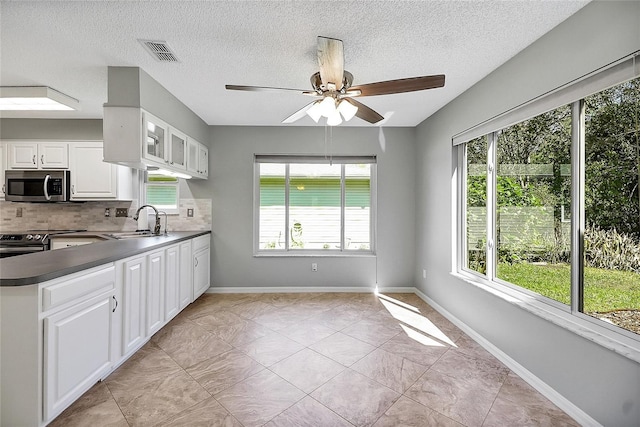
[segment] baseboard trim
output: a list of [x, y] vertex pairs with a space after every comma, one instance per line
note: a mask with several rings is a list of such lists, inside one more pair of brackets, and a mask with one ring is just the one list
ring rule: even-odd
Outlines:
[[[210, 287], [204, 293], [218, 294], [239, 293], [306, 293], [327, 292], [362, 293], [373, 293], [376, 289], [372, 287]], [[406, 292], [414, 292], [412, 290]]]
[[418, 289], [413, 287], [415, 294], [454, 324], [521, 378], [566, 413], [582, 426], [597, 427], [602, 427], [602, 425], [547, 384], [479, 334], [474, 330], [434, 301]]

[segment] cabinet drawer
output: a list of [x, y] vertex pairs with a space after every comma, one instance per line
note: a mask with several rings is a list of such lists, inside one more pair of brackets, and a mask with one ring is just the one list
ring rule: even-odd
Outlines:
[[45, 286], [42, 290], [42, 311], [44, 312], [63, 305], [68, 302], [79, 298], [86, 297], [115, 288], [115, 267], [112, 265], [109, 267], [86, 271], [64, 281]]
[[210, 240], [211, 234], [207, 234], [202, 236], [197, 237], [192, 240], [192, 249], [194, 253], [210, 246]]

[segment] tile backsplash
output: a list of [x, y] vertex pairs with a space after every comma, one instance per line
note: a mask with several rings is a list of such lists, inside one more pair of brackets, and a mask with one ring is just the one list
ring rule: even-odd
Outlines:
[[[0, 232], [12, 232], [34, 230], [78, 229], [86, 229], [92, 231], [132, 231], [136, 229], [137, 223], [131, 219], [139, 203], [135, 200], [130, 202], [114, 201], [74, 203], [25, 203], [0, 201]], [[179, 214], [168, 216], [168, 231], [188, 231], [211, 230], [212, 218], [212, 208], [211, 199], [180, 199]], [[116, 208], [128, 208], [128, 217], [116, 217]], [[187, 217], [187, 209], [194, 209], [194, 217]], [[110, 217], [105, 217], [105, 208], [110, 208]], [[162, 226], [164, 230], [164, 219], [162, 215]]]

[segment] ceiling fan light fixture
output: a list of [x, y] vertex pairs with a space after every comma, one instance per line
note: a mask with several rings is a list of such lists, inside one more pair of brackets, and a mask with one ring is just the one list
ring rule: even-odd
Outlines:
[[336, 108], [336, 103], [334, 98], [329, 96], [326, 96], [320, 103], [319, 105], [321, 113], [321, 115], [327, 118], [331, 117], [337, 111]]
[[339, 111], [336, 109], [327, 119], [327, 125], [330, 126], [335, 126], [340, 125], [343, 121]]
[[313, 103], [313, 104], [306, 112], [309, 117], [311, 117], [317, 124], [322, 115], [322, 109], [320, 105], [321, 101], [317, 101]]
[[345, 121], [349, 121], [350, 120], [354, 117], [358, 110], [358, 107], [345, 100], [341, 100], [337, 108], [337, 109], [342, 115]]

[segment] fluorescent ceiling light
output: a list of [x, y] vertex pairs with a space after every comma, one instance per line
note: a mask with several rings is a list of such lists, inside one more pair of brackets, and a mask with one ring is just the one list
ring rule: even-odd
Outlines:
[[79, 101], [51, 88], [43, 86], [26, 86], [24, 87], [0, 87], [0, 110], [6, 110], [23, 111], [28, 110], [35, 111], [68, 110], [77, 110], [79, 106]]

